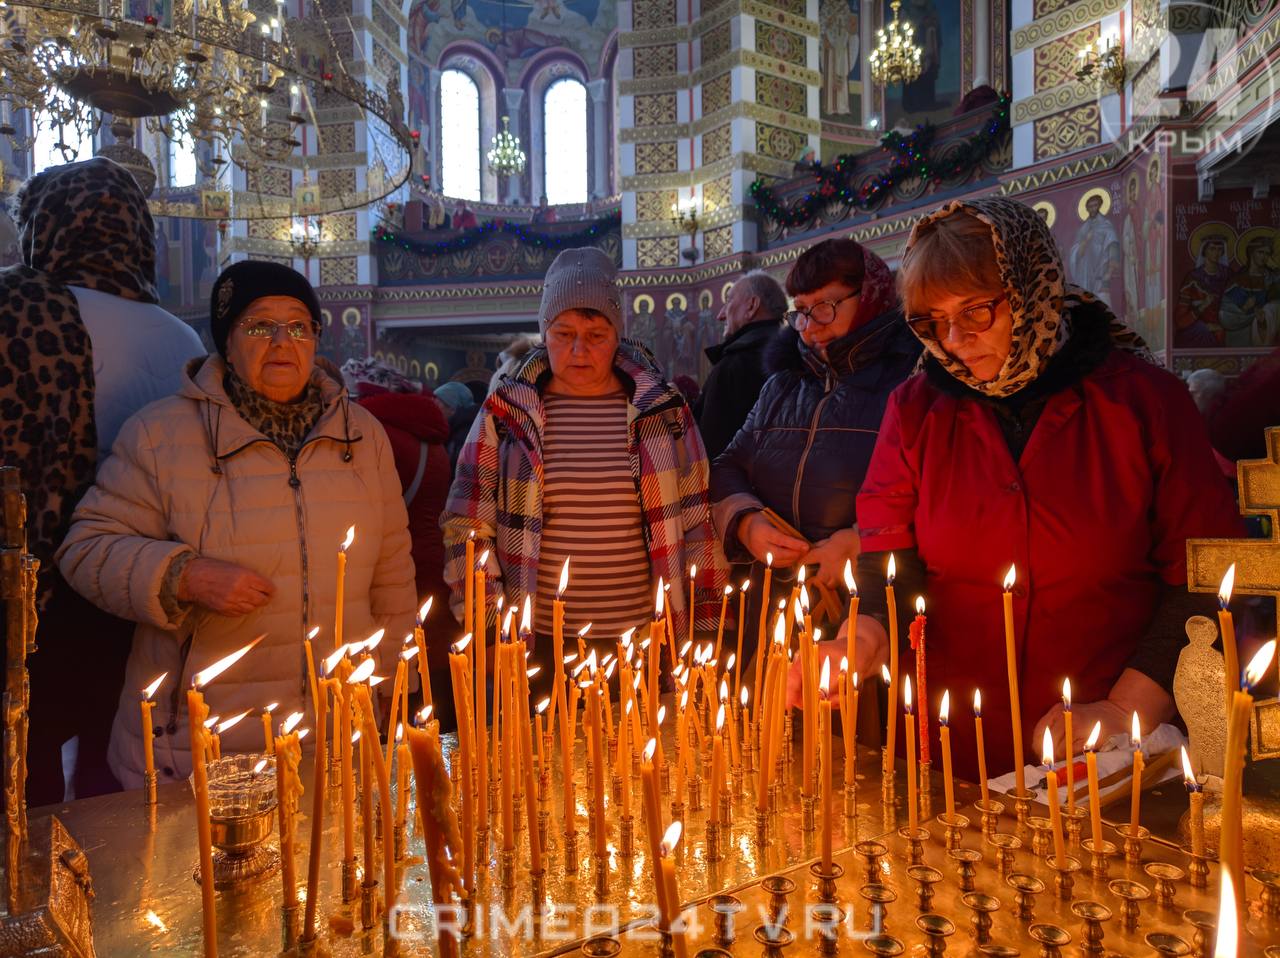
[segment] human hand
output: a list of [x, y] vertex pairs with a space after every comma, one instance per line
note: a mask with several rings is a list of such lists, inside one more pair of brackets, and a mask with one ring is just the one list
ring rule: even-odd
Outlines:
[[266, 604], [274, 594], [275, 588], [271, 581], [244, 567], [217, 559], [198, 557], [189, 561], [182, 572], [177, 594], [180, 600], [197, 604], [221, 615], [232, 617], [244, 616]]
[[856, 562], [860, 549], [860, 537], [855, 529], [841, 529], [829, 537], [813, 545], [799, 562], [807, 567], [817, 565], [817, 570], [809, 572], [809, 581], [831, 588], [838, 588], [843, 582], [843, 571], [847, 561]]
[[[866, 680], [867, 676], [878, 673], [880, 666], [888, 662], [888, 639], [885, 631], [878, 621], [869, 616], [858, 616], [855, 654], [858, 661], [849, 665], [850, 670], [858, 672], [860, 687]], [[831, 677], [830, 698], [834, 706], [838, 706], [843, 685], [839, 680], [841, 660], [847, 657], [847, 639], [848, 619], [841, 624], [835, 639], [816, 643], [815, 650], [817, 654], [816, 667], [820, 675], [824, 659], [831, 659], [830, 673]], [[788, 676], [788, 707], [802, 707], [802, 676], [798, 657], [792, 661]]]
[[745, 516], [739, 523], [738, 536], [743, 545], [757, 561], [766, 562], [768, 554], [772, 553], [775, 567], [794, 565], [808, 550], [808, 544], [803, 540], [788, 535], [775, 528], [764, 516], [762, 512], [757, 511]]
[[[1071, 755], [1080, 754], [1095, 725], [1101, 722], [1101, 732], [1098, 740], [1099, 744], [1106, 741], [1115, 734], [1128, 731], [1131, 726], [1131, 713], [1127, 713], [1117, 704], [1109, 700], [1101, 700], [1096, 702], [1073, 704]], [[1059, 759], [1066, 756], [1064, 705], [1059, 701], [1038, 721], [1033, 734], [1032, 747], [1037, 755], [1042, 745], [1045, 727], [1049, 728], [1053, 741], [1054, 753]]]

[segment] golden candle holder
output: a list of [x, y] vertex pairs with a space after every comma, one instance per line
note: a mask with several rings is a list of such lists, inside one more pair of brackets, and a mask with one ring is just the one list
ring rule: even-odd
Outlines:
[[1073, 898], [1074, 874], [1081, 869], [1081, 861], [1071, 856], [1064, 856], [1060, 862], [1055, 854], [1047, 857], [1046, 864], [1056, 872], [1055, 879], [1055, 889], [1059, 900], [1069, 901]]
[[720, 824], [715, 821], [708, 821], [706, 825], [705, 844], [706, 860], [710, 862], [720, 862], [724, 857], [720, 847]]
[[622, 776], [616, 772], [611, 775], [611, 801], [615, 804], [620, 804], [622, 800], [622, 789], [623, 785]]
[[[280, 853], [270, 839], [276, 806], [274, 759], [267, 756], [265, 766], [255, 771], [261, 756], [252, 752], [217, 759], [207, 764], [211, 833], [212, 844], [216, 850], [213, 856], [214, 888], [222, 892], [269, 877], [277, 872], [280, 866]], [[197, 863], [192, 878], [200, 882], [200, 868]]]
[[1046, 923], [1038, 923], [1030, 926], [1028, 933], [1040, 946], [1040, 958], [1061, 958], [1062, 949], [1071, 943], [1071, 935], [1065, 930], [1058, 926]]
[[732, 798], [728, 792], [724, 791], [720, 796], [719, 807], [719, 820], [727, 831], [731, 823], [733, 816], [733, 805]]
[[958, 813], [952, 814], [943, 813], [937, 817], [937, 821], [944, 826], [944, 847], [949, 851], [959, 849], [963, 831], [968, 828], [970, 822], [967, 817]]
[[1016, 852], [1022, 847], [1021, 839], [1010, 833], [997, 832], [989, 837], [988, 841], [997, 851], [997, 869], [999, 877], [1006, 878], [1012, 872], [1015, 861]]
[[1014, 801], [1014, 809], [1019, 831], [1025, 830], [1030, 810], [1030, 800], [1026, 793], [1016, 794]]
[[924, 857], [923, 843], [929, 841], [930, 833], [926, 828], [918, 826], [914, 829], [904, 826], [898, 830], [898, 835], [907, 843], [908, 851], [908, 861], [910, 865], [919, 865], [923, 863]]
[[1138, 883], [1127, 879], [1113, 879], [1108, 884], [1108, 890], [1114, 895], [1122, 900], [1121, 917], [1122, 926], [1125, 931], [1131, 933], [1137, 928], [1140, 915], [1140, 904], [1151, 896], [1150, 890]]
[[713, 896], [707, 903], [714, 916], [714, 942], [716, 946], [725, 949], [731, 948], [736, 939], [736, 917], [744, 908], [742, 901], [734, 895], [725, 893]]
[[489, 798], [488, 805], [491, 815], [496, 815], [500, 807], [499, 800], [499, 783], [496, 778], [490, 777], [488, 784], [488, 788]]
[[765, 846], [767, 839], [767, 830], [768, 820], [767, 813], [757, 809], [755, 816], [755, 837], [757, 845], [761, 847]]
[[686, 805], [682, 802], [678, 802], [673, 800], [670, 804], [670, 812], [672, 821], [679, 821], [683, 824], [686, 819]]
[[1140, 826], [1135, 827], [1130, 823], [1116, 826], [1116, 830], [1123, 841], [1123, 854], [1127, 864], [1136, 864], [1140, 862], [1143, 845], [1150, 837], [1150, 833], [1147, 828]]
[[1012, 873], [1005, 878], [1006, 884], [1015, 892], [1015, 915], [1019, 920], [1026, 921], [1033, 917], [1036, 897], [1045, 890], [1044, 882], [1037, 877], [1023, 873]]
[[354, 857], [341, 861], [341, 897], [344, 904], [354, 901], [358, 894], [357, 870], [358, 866], [357, 859]]
[[671, 775], [669, 763], [664, 762], [661, 766], [660, 771], [660, 782], [661, 790], [664, 795], [669, 795], [671, 792]]
[[618, 938], [606, 935], [599, 935], [588, 939], [581, 945], [580, 952], [583, 958], [615, 958], [622, 951], [622, 943]]
[[1039, 858], [1044, 858], [1048, 856], [1052, 848], [1052, 825], [1048, 818], [1037, 816], [1030, 816], [1026, 822], [1032, 833], [1032, 853]]
[[1163, 908], [1173, 908], [1176, 894], [1176, 884], [1186, 876], [1185, 870], [1174, 864], [1166, 862], [1149, 862], [1144, 867], [1144, 873], [1154, 882], [1154, 895], [1157, 905]]
[[1192, 888], [1202, 889], [1207, 888], [1210, 869], [1207, 859], [1204, 855], [1196, 855], [1188, 851], [1189, 862], [1187, 870], [1189, 883]]
[[1066, 841], [1069, 845], [1076, 846], [1080, 845], [1084, 824], [1088, 818], [1088, 812], [1086, 808], [1079, 806], [1074, 806], [1070, 808], [1063, 808], [1062, 812]]
[[816, 809], [817, 801], [815, 796], [806, 794], [801, 796], [801, 806], [802, 830], [806, 832], [814, 832], [816, 829]]
[[606, 855], [593, 855], [595, 888], [595, 893], [598, 901], [607, 901], [609, 896], [609, 861]]
[[863, 940], [863, 947], [870, 953], [878, 958], [895, 958], [904, 952], [904, 945], [900, 940], [892, 936], [881, 934], [875, 934]]
[[1268, 870], [1254, 870], [1251, 876], [1261, 885], [1259, 900], [1264, 915], [1269, 918], [1275, 918], [1280, 917], [1280, 873]]
[[909, 866], [907, 870], [908, 877], [916, 882], [916, 900], [917, 910], [923, 913], [931, 912], [935, 893], [934, 886], [941, 882], [944, 876], [938, 869], [922, 864]]
[[702, 792], [703, 779], [701, 775], [695, 775], [688, 783], [688, 804], [690, 811], [699, 812], [703, 809]]
[[817, 881], [817, 892], [820, 903], [829, 904], [837, 901], [837, 883], [844, 873], [843, 866], [833, 861], [828, 871], [824, 869], [821, 861], [811, 863], [810, 872]]
[[1194, 909], [1183, 912], [1183, 920], [1194, 928], [1192, 947], [1197, 958], [1212, 958], [1216, 936], [1217, 920], [1216, 914], [1210, 911], [1199, 909]]
[[977, 866], [982, 860], [981, 852], [975, 849], [963, 848], [955, 848], [948, 851], [949, 857], [955, 862], [957, 869], [957, 886], [961, 892], [971, 892], [976, 890], [976, 876]]
[[925, 953], [928, 958], [940, 958], [946, 952], [946, 939], [955, 933], [955, 925], [951, 920], [941, 915], [933, 914], [927, 914], [916, 917], [916, 927], [926, 935], [925, 948]]
[[367, 931], [375, 926], [377, 919], [377, 895], [378, 883], [377, 879], [367, 878], [360, 884], [360, 906], [361, 928]]
[[292, 951], [298, 944], [300, 914], [296, 896], [290, 904], [283, 905], [281, 911], [282, 951], [287, 952]]
[[576, 874], [578, 867], [578, 840], [576, 830], [570, 829], [564, 833], [564, 845], [565, 867], [567, 873], [572, 874]]
[[1116, 853], [1117, 849], [1113, 843], [1104, 839], [1099, 846], [1095, 846], [1093, 840], [1090, 838], [1082, 840], [1081, 847], [1091, 855], [1091, 875], [1097, 879], [1105, 879], [1109, 871], [1109, 859]]
[[861, 841], [854, 845], [854, 852], [863, 860], [865, 868], [864, 875], [864, 882], [868, 884], [878, 883], [882, 873], [882, 863], [888, 852], [888, 848], [884, 843], [874, 840]]
[[762, 880], [761, 887], [770, 897], [768, 904], [768, 923], [772, 925], [785, 924], [789, 911], [788, 897], [796, 888], [796, 883], [791, 879], [783, 875], [771, 875]]
[[1177, 956], [1185, 956], [1191, 954], [1191, 947], [1182, 937], [1166, 932], [1153, 932], [1144, 936], [1144, 940], [1158, 955]]
[[157, 773], [153, 771], [151, 772], [144, 772], [144, 804], [148, 806], [153, 806], [157, 804]]
[[876, 882], [865, 884], [859, 888], [859, 896], [868, 904], [868, 912], [871, 928], [881, 932], [888, 927], [888, 906], [897, 900], [897, 892], [893, 887]]
[[974, 806], [980, 813], [980, 827], [985, 839], [989, 840], [995, 833], [998, 820], [1004, 811], [1004, 805], [993, 799], [975, 801]]
[[549, 828], [549, 812], [542, 808], [538, 813], [538, 818], [537, 825], [540, 847], [544, 849], [548, 848]]
[[739, 800], [743, 798], [745, 777], [742, 765], [735, 765], [731, 771], [731, 779], [732, 797]]
[[[634, 819], [630, 815], [621, 819], [619, 835], [620, 854], [623, 859], [631, 859], [634, 855]], [[624, 870], [623, 875], [629, 874], [629, 870]]]
[[844, 786], [843, 792], [844, 814], [846, 818], [853, 818], [857, 816], [857, 789], [856, 782], [849, 783]]
[[508, 894], [514, 891], [516, 884], [516, 865], [514, 848], [510, 849], [503, 849], [500, 856], [500, 865], [502, 888]]
[[490, 827], [487, 822], [478, 823], [476, 834], [476, 845], [475, 850], [477, 867], [482, 870], [487, 870], [489, 861], [490, 835]]
[[540, 923], [542, 915], [542, 906], [546, 899], [546, 874], [545, 869], [541, 871], [530, 873], [532, 902], [535, 906], [534, 913], [535, 920]]
[[972, 934], [976, 945], [981, 946], [987, 944], [991, 941], [991, 930], [994, 925], [993, 915], [1001, 906], [1000, 900], [994, 896], [978, 892], [969, 892], [962, 897], [962, 903], [971, 910], [970, 924], [973, 930]]
[[404, 823], [398, 823], [393, 826], [393, 853], [395, 861], [400, 862], [405, 859], [407, 852], [407, 825]]
[[1112, 910], [1104, 904], [1090, 900], [1077, 900], [1071, 904], [1071, 913], [1081, 920], [1083, 926], [1081, 948], [1086, 955], [1101, 955], [1105, 953], [1103, 943], [1105, 936], [1104, 923], [1110, 920], [1113, 914]]
[[754, 934], [755, 940], [762, 945], [764, 958], [782, 958], [783, 950], [795, 941], [795, 934], [784, 926], [777, 924], [764, 924], [756, 927]]

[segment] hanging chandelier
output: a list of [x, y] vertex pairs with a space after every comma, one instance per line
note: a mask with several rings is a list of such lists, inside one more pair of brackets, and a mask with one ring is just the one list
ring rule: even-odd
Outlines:
[[502, 116], [503, 129], [495, 135], [486, 156], [489, 168], [495, 175], [502, 176], [520, 175], [524, 171], [527, 157], [520, 147], [520, 140], [509, 131], [509, 116]]
[[913, 42], [914, 27], [910, 22], [900, 20], [899, 13], [902, 0], [891, 0], [892, 20], [887, 26], [877, 31], [875, 49], [869, 54], [868, 59], [873, 82], [885, 86], [901, 83], [905, 84], [915, 81], [922, 72], [922, 49]]
[[[0, 0], [0, 131], [19, 152], [32, 148], [36, 122], [50, 129], [65, 160], [75, 158], [74, 144], [94, 135], [106, 122], [118, 141], [97, 151], [128, 166], [143, 186], [155, 182], [156, 157], [174, 141], [197, 154], [197, 190], [225, 197], [218, 202], [187, 203], [167, 203], [164, 194], [152, 200], [153, 213], [223, 220], [290, 217], [294, 198], [282, 194], [274, 169], [297, 167], [304, 136], [313, 153], [350, 151], [325, 149], [323, 129], [315, 124], [314, 108], [355, 110], [376, 134], [369, 165], [383, 168], [368, 190], [318, 198], [317, 214], [362, 207], [397, 189], [409, 176], [412, 145], [398, 92], [389, 100], [352, 79], [339, 57], [320, 2], [307, 21], [287, 20], [283, 0], [175, 0], [162, 15], [133, 16], [137, 5], [123, 0]], [[303, 36], [305, 56], [292, 41], [291, 30]], [[139, 120], [150, 135], [137, 136]], [[235, 167], [247, 174], [237, 179], [230, 174]], [[19, 111], [31, 111], [30, 124]]]

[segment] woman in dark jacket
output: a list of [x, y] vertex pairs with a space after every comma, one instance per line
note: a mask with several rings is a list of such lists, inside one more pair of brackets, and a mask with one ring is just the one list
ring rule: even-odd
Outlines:
[[[851, 239], [831, 239], [817, 244], [799, 257], [787, 277], [786, 288], [796, 307], [786, 315], [790, 329], [776, 339], [765, 360], [772, 373], [742, 428], [711, 469], [711, 495], [716, 526], [729, 560], [765, 562], [768, 552], [773, 554], [775, 573], [801, 562], [810, 567], [810, 580], [831, 586], [839, 585], [846, 559], [856, 559], [858, 550], [855, 503], [890, 393], [908, 376], [921, 350], [902, 321], [891, 276], [884, 262]], [[805, 542], [774, 529], [760, 511], [770, 507], [805, 537]]]

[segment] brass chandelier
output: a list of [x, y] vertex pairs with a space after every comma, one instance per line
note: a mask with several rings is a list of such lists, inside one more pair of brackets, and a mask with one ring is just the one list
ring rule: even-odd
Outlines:
[[524, 170], [526, 163], [526, 155], [520, 147], [520, 140], [509, 131], [509, 116], [502, 116], [503, 129], [495, 135], [486, 156], [489, 168], [495, 175], [502, 176], [520, 175]]
[[892, 20], [885, 28], [877, 30], [876, 47], [868, 56], [872, 81], [887, 87], [897, 83], [910, 83], [917, 79], [922, 71], [922, 50], [914, 41], [914, 27], [910, 22], [900, 20], [901, 0], [891, 0]]
[[[314, 108], [357, 110], [373, 131], [383, 176], [370, 179], [370, 190], [312, 198], [324, 213], [368, 205], [398, 188], [410, 175], [411, 141], [398, 91], [389, 100], [352, 79], [341, 62], [322, 11], [304, 21], [286, 19], [283, 0], [174, 0], [171, 14], [137, 16], [128, 0], [0, 0], [0, 131], [18, 151], [31, 148], [37, 119], [56, 133], [55, 147], [71, 160], [69, 144], [98, 133], [106, 115], [117, 142], [98, 151], [129, 167], [146, 192], [155, 181], [155, 165], [135, 144], [138, 120], [151, 135], [140, 140], [158, 151], [173, 141], [196, 147], [198, 188], [225, 198], [167, 209], [164, 197], [152, 201], [153, 212], [222, 220], [288, 217], [294, 214], [292, 197], [264, 187], [269, 168], [299, 166], [302, 129], [310, 122], [315, 152], [325, 152], [322, 129], [314, 124]], [[234, 189], [230, 168], [238, 167], [247, 174]], [[301, 32], [306, 50], [291, 41], [290, 30]], [[31, 135], [19, 111], [31, 111]]]

